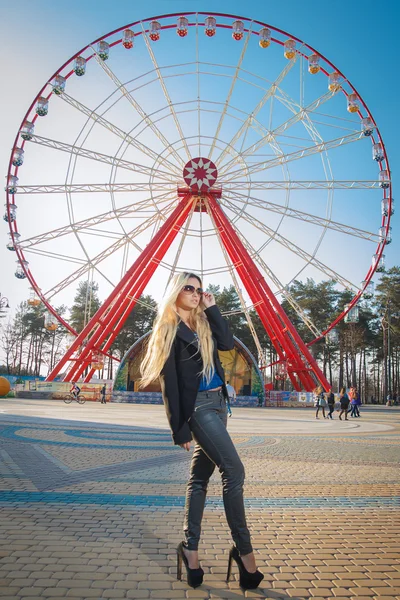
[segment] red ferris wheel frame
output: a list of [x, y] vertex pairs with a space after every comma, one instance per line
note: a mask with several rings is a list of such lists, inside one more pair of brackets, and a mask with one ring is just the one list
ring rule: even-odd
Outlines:
[[[221, 240], [230, 256], [240, 256], [259, 282], [262, 282], [263, 298], [257, 297], [257, 302], [262, 301], [263, 310], [258, 313], [273, 341], [276, 340], [278, 356], [289, 363], [288, 373], [296, 390], [299, 385], [296, 375], [304, 389], [311, 389], [315, 384], [314, 377], [327, 388], [328, 383], [291, 324], [286, 322], [286, 316], [276, 299], [264, 280], [239, 240], [232, 246], [235, 232], [217, 202], [215, 194], [207, 193], [207, 208], [215, 223], [219, 223]], [[154, 271], [144, 271], [144, 278], [139, 281], [134, 280], [130, 270], [105, 302], [100, 310], [79, 335], [72, 328], [56, 311], [40, 290], [33, 275], [24, 263], [25, 257], [22, 249], [15, 244], [16, 253], [23, 271], [42, 302], [64, 327], [77, 337], [65, 356], [48, 377], [51, 381], [71, 359], [74, 363], [64, 379], [69, 381], [78, 378], [90, 363], [91, 351], [96, 350], [106, 354], [119, 329], [113, 331], [110, 339], [99, 333], [102, 328], [102, 314], [111, 312], [122, 282], [127, 278], [131, 300], [129, 306], [130, 311]], [[341, 90], [346, 96], [355, 92], [366, 114], [359, 109], [358, 113], [361, 119], [367, 116], [372, 119], [377, 138], [371, 135], [372, 144], [378, 140], [382, 145], [384, 159], [379, 162], [381, 170], [385, 169], [390, 176], [390, 169], [385, 147], [379, 131], [369, 110], [355, 88], [335, 66], [322, 55], [296, 37], [263, 22], [238, 16], [219, 13], [187, 12], [156, 16], [131, 23], [102, 36], [80, 50], [57, 70], [36, 96], [23, 119], [23, 123], [29, 118], [39, 97], [50, 98], [53, 92], [50, 81], [63, 72], [66, 80], [73, 74], [73, 70], [66, 71], [75, 58], [89, 51], [86, 62], [94, 58], [93, 45], [100, 41], [118, 36], [125, 29], [142, 24], [142, 30], [135, 31], [134, 36], [147, 34], [149, 30], [148, 25], [156, 19], [164, 20], [184, 16], [189, 18], [196, 16], [196, 22], [188, 22], [188, 27], [205, 26], [198, 21], [198, 17], [212, 16], [218, 18], [240, 20], [244, 23], [244, 31], [255, 35], [259, 34], [251, 28], [254, 24], [270, 29], [275, 35], [300, 42], [302, 49], [295, 52], [308, 59], [307, 51], [317, 55], [342, 78]], [[385, 230], [385, 238], [378, 243], [375, 254], [377, 260], [370, 267], [365, 277], [364, 286], [353, 298], [346, 308], [322, 334], [311, 342], [312, 344], [324, 337], [347, 313], [359, 300], [377, 268], [385, 245], [390, 226], [392, 195], [391, 180], [388, 188], [384, 190], [384, 198], [388, 200], [389, 206], [388, 215], [382, 215], [381, 225]], [[189, 189], [177, 207], [184, 213], [175, 211], [161, 229], [171, 245], [173, 238], [171, 231], [177, 232], [177, 223], [183, 224], [190, 211], [190, 205], [194, 209], [194, 197]], [[6, 189], [7, 211], [10, 233], [14, 241], [14, 234], [18, 233], [17, 220], [10, 219], [10, 209], [14, 196]], [[7, 178], [17, 175], [19, 167], [13, 167], [12, 158], [20, 137], [18, 132], [12, 149]], [[142, 255], [151, 256], [152, 242], [132, 267], [133, 268], [139, 260], [143, 266]], [[117, 312], [115, 316], [122, 327], [121, 318], [130, 312]], [[216, 22], [216, 28], [230, 29], [232, 25]], [[161, 24], [160, 30], [175, 28], [176, 24]], [[271, 41], [283, 45], [285, 40], [272, 36]], [[109, 42], [111, 47], [121, 43], [123, 39], [119, 38]], [[166, 252], [167, 247], [163, 246], [157, 249], [158, 255]], [[252, 299], [257, 290], [249, 289], [245, 286]], [[72, 359], [73, 354], [80, 348], [81, 352], [78, 358]], [[290, 332], [288, 341], [286, 334], [282, 337], [283, 329]], [[327, 68], [321, 67], [321, 72], [328, 76]], [[33, 124], [39, 115], [35, 114], [30, 120]], [[228, 238], [224, 237], [226, 230], [230, 231]], [[84, 343], [90, 334], [90, 343]], [[24, 147], [25, 139], [19, 146]]]

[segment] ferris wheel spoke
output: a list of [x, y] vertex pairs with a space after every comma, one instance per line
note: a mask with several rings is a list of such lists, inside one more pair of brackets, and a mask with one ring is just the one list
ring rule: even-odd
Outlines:
[[[283, 135], [289, 128], [310, 115], [314, 110], [333, 97], [336, 92], [329, 91], [318, 98], [306, 107], [302, 108], [278, 127], [268, 133], [260, 140], [246, 149], [241, 153], [241, 157], [244, 158], [254, 155], [263, 147], [267, 144], [275, 141], [277, 137]], [[222, 175], [227, 172], [234, 162], [230, 160], [224, 167], [221, 172]]]
[[86, 264], [86, 261], [77, 257], [68, 256], [67, 254], [61, 254], [40, 249], [32, 247], [33, 248], [24, 249], [24, 252], [34, 254], [67, 262], [81, 265]]
[[[239, 216], [258, 229], [290, 251], [301, 258], [307, 263], [321, 271], [328, 277], [340, 283], [344, 288], [353, 290], [354, 288], [359, 290], [358, 286], [357, 286], [335, 271], [317, 259], [314, 255], [310, 254], [292, 242], [284, 236], [275, 231], [264, 223], [257, 219], [252, 215], [248, 214], [245, 210], [238, 209], [235, 204], [225, 198], [220, 202], [225, 206], [231, 210], [235, 214]], [[260, 251], [265, 247], [265, 243], [261, 248]]]
[[172, 182], [155, 182], [150, 184], [146, 182], [144, 183], [121, 183], [99, 184], [82, 184], [38, 185], [16, 186], [17, 194], [35, 194], [58, 193], [80, 193], [103, 192], [111, 193], [126, 192], [148, 192], [150, 186], [152, 191], [167, 191], [172, 192], [176, 191], [176, 183]]
[[[318, 139], [321, 143], [323, 139], [316, 128], [315, 125], [317, 121], [311, 119], [311, 115], [320, 114], [316, 109], [311, 112], [308, 111], [304, 113], [303, 124], [305, 128], [315, 143]], [[295, 115], [303, 110], [302, 106], [296, 102], [281, 89], [280, 89], [278, 94], [276, 94], [276, 99]], [[357, 127], [350, 128], [337, 125], [335, 128], [339, 129], [343, 132], [358, 133], [361, 129]], [[350, 120], [335, 116], [335, 121], [344, 121], [348, 122]], [[350, 121], [355, 125], [354, 121]]]
[[[99, 65], [115, 84], [118, 89], [134, 108], [136, 111], [146, 123], [161, 142], [165, 148], [170, 150], [176, 161], [182, 166], [185, 164], [181, 157], [171, 145], [156, 125], [133, 96], [127, 89], [124, 84], [120, 81], [110, 68], [96, 53], [95, 58]], [[146, 38], [145, 34], [143, 37]]]
[[[310, 114], [306, 111], [303, 121], [303, 125], [304, 127], [315, 144], [323, 143], [324, 141], [312, 120], [311, 121]], [[321, 160], [325, 177], [325, 179], [333, 179], [333, 176], [328, 153], [326, 150], [325, 152], [321, 152]], [[288, 108], [295, 114], [301, 110], [301, 105], [294, 102], [288, 103]], [[282, 93], [282, 90], [279, 91]], [[330, 204], [331, 207], [331, 201]]]
[[167, 286], [168, 286], [176, 271], [178, 262], [180, 258], [185, 241], [186, 241], [189, 229], [197, 203], [193, 202], [191, 207], [190, 212], [186, 221], [177, 251], [175, 257], [174, 261], [170, 270], [170, 274], [167, 282]]
[[104, 274], [104, 272], [95, 265], [92, 265], [90, 262], [73, 273], [68, 277], [63, 280], [45, 292], [45, 296], [49, 301], [53, 299], [56, 295], [74, 283], [80, 278], [84, 276], [85, 274], [96, 271], [100, 277], [113, 287], [116, 285]]
[[272, 282], [274, 283], [277, 288], [277, 292], [282, 294], [305, 324], [316, 337], [319, 337], [321, 334], [320, 330], [316, 327], [312, 321], [279, 279], [265, 262], [260, 255], [245, 237], [239, 232], [238, 234], [243, 244], [249, 252], [252, 257], [259, 265]]
[[[156, 222], [159, 217], [159, 213], [153, 215], [131, 231], [129, 234], [125, 235], [98, 254], [92, 259], [90, 259], [80, 268], [58, 283], [46, 292], [45, 296], [50, 299], [80, 278], [92, 268], [96, 269], [102, 276], [104, 276], [102, 272], [98, 267], [104, 260], [126, 245], [127, 244], [131, 244], [140, 254], [143, 249], [135, 242], [134, 237], [142, 233]], [[166, 219], [174, 203], [172, 203], [165, 211], [163, 218]], [[112, 286], [114, 286], [116, 282], [112, 283], [107, 279]]]
[[[303, 111], [303, 107], [299, 104], [295, 102], [279, 87], [279, 95], [275, 94], [274, 98], [278, 98], [294, 115], [301, 113], [303, 114], [303, 125], [308, 132], [311, 139], [315, 144], [322, 143], [324, 142], [313, 122], [311, 121], [309, 113]], [[271, 102], [270, 121], [268, 130], [266, 129], [256, 120], [252, 123], [253, 128], [259, 132], [261, 138], [271, 135], [272, 110], [272, 104]], [[324, 173], [326, 179], [333, 178], [330, 165], [328, 153], [326, 151], [321, 153], [321, 157]], [[277, 156], [283, 156], [284, 154], [277, 143], [275, 139], [271, 136], [270, 146], [273, 149]], [[239, 157], [235, 157], [235, 159], [231, 161], [232, 166], [239, 161]], [[309, 142], [309, 137], [305, 141]], [[281, 137], [288, 137], [285, 135]]]
[[64, 92], [58, 97], [81, 112], [106, 129], [110, 131], [139, 151], [150, 158], [155, 162], [161, 160], [163, 164], [178, 175], [182, 174], [175, 164], [171, 163], [167, 158], [162, 157], [149, 147], [121, 129], [109, 121], [74, 98]]
[[154, 198], [160, 205], [171, 200], [168, 194], [161, 194], [161, 195], [148, 198], [135, 203], [88, 218], [80, 221], [74, 222], [66, 226], [52, 230], [44, 232], [38, 235], [27, 238], [19, 242], [20, 247], [24, 250], [39, 244], [53, 240], [72, 233], [77, 233], [89, 230], [90, 228], [111, 220], [114, 220], [116, 217], [120, 218], [132, 216], [132, 210], [136, 214], [140, 215], [141, 211], [148, 209], [154, 208]]
[[329, 91], [318, 98], [306, 107], [301, 109], [290, 118], [273, 130], [270, 134], [271, 138], [267, 135], [266, 137], [250, 147], [243, 152], [243, 155], [247, 156], [255, 153], [270, 141], [276, 139], [276, 137], [284, 134], [289, 128], [305, 118], [306, 116], [309, 117], [312, 112], [322, 104], [332, 98], [336, 92]]
[[270, 98], [275, 94], [276, 90], [293, 67], [297, 60], [297, 53], [295, 58], [287, 63], [287, 64], [275, 81], [271, 84], [269, 88], [255, 108], [250, 113], [237, 132], [215, 162], [217, 167], [220, 165], [228, 152], [230, 148], [234, 147], [243, 134], [245, 136], [252, 123], [259, 112]]
[[234, 192], [238, 190], [248, 190], [250, 186], [253, 191], [258, 190], [306, 190], [347, 189], [368, 189], [372, 190], [376, 189], [380, 189], [380, 182], [377, 180], [363, 180], [349, 181], [345, 180], [341, 181], [337, 180], [324, 180], [316, 181], [296, 180], [284, 181], [256, 181], [252, 182], [244, 181], [233, 181], [224, 185], [224, 190], [230, 192]]
[[[267, 265], [260, 255], [239, 230], [237, 233], [243, 244], [248, 251], [250, 255], [260, 266], [264, 272], [275, 285], [277, 289], [277, 293], [282, 293], [284, 296], [306, 325], [313, 333], [317, 338], [321, 335], [320, 331], [313, 323], [306, 313], [305, 313], [297, 302], [281, 282], [279, 279]], [[228, 260], [227, 254], [225, 248], [222, 249], [227, 260]], [[241, 305], [244, 306], [244, 301]], [[213, 219], [214, 225], [215, 227], [215, 223]]]
[[203, 226], [203, 221], [202, 200], [200, 200], [199, 222], [200, 238], [200, 267], [201, 281], [203, 281], [204, 277], [204, 247], [203, 240], [204, 236], [203, 231], [204, 227]]
[[[317, 113], [314, 113], [314, 117], [312, 122], [316, 125], [322, 126], [327, 128], [338, 129], [342, 131], [342, 132], [346, 132], [353, 133], [359, 131], [359, 127], [344, 127], [343, 125], [339, 125], [331, 123], [323, 122], [316, 119], [315, 118], [315, 114]], [[353, 120], [353, 124], [354, 126], [354, 122]]]
[[215, 148], [215, 145], [222, 127], [229, 104], [240, 72], [241, 66], [243, 62], [247, 49], [250, 38], [252, 34], [251, 27], [249, 28], [235, 71], [233, 75], [231, 85], [227, 96], [225, 102], [217, 127], [208, 155], [208, 159], [211, 159]]
[[[307, 111], [306, 116], [312, 115], [317, 117], [322, 116], [329, 117], [338, 124], [336, 125], [325, 123], [321, 123], [322, 125], [329, 126], [352, 132], [356, 132], [360, 130], [359, 124], [354, 119], [344, 118], [337, 115], [331, 115], [318, 111], [316, 106], [313, 111]], [[275, 99], [278, 101], [294, 114], [302, 110], [302, 106], [294, 100], [281, 88], [277, 94], [276, 92]], [[339, 123], [344, 123], [347, 125], [339, 125]], [[331, 93], [334, 95], [339, 91]], [[353, 124], [350, 129], [349, 124]]]
[[156, 58], [152, 48], [149, 41], [148, 37], [145, 33], [144, 27], [142, 22], [143, 37], [149, 54], [153, 64], [161, 86], [163, 93], [168, 105], [178, 133], [180, 140], [183, 144], [188, 160], [191, 160], [191, 155], [187, 143], [186, 138], [184, 134], [180, 123], [175, 110], [167, 88], [162, 74]]
[[[362, 132], [359, 132], [340, 137], [305, 148], [302, 150], [276, 157], [276, 158], [252, 164], [247, 166], [247, 172], [250, 174], [258, 173], [276, 166], [297, 160], [320, 153], [322, 153], [337, 147], [343, 146], [347, 144], [356, 142], [364, 138], [364, 134]], [[238, 178], [243, 172], [241, 168], [230, 172], [220, 178], [222, 184]]]
[[321, 217], [308, 213], [273, 203], [269, 201], [249, 196], [235, 192], [231, 192], [230, 196], [240, 202], [268, 211], [284, 215], [328, 229], [376, 243], [379, 243], [379, 236], [375, 233], [359, 229], [349, 225]]
[[[120, 159], [116, 158], [112, 156], [82, 148], [79, 148], [66, 143], [53, 140], [35, 135], [33, 135], [30, 142], [68, 153], [74, 155], [104, 163], [141, 174], [152, 177], [155, 173], [152, 168]], [[157, 169], [157, 177], [167, 180], [171, 180], [171, 174]]]
[[199, 60], [200, 62], [199, 53], [199, 35], [198, 18], [198, 14], [196, 14], [196, 68], [197, 90], [197, 118], [198, 140], [198, 156], [201, 156], [201, 115], [200, 92], [200, 79]]

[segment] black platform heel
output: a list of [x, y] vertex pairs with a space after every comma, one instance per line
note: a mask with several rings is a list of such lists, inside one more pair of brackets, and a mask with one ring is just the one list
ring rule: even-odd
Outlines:
[[256, 589], [264, 578], [264, 576], [261, 572], [257, 570], [253, 573], [247, 571], [244, 565], [237, 549], [234, 545], [229, 552], [228, 567], [226, 581], [228, 582], [230, 578], [232, 565], [232, 559], [236, 562], [239, 569], [240, 583], [240, 587], [244, 589]]
[[177, 548], [177, 579], [180, 580], [182, 579], [182, 560], [184, 563], [186, 568], [187, 574], [187, 582], [190, 587], [195, 588], [199, 587], [203, 582], [204, 572], [202, 568], [193, 569], [189, 568], [188, 561], [183, 549], [187, 547], [182, 541]]

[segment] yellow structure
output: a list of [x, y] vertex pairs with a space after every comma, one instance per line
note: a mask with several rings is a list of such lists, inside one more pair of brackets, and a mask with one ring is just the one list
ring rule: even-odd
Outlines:
[[11, 388], [10, 383], [5, 377], [0, 376], [0, 397], [4, 397], [9, 393]]
[[49, 331], [55, 331], [57, 330], [59, 325], [57, 320], [50, 312], [46, 312], [44, 315], [44, 327]]
[[[246, 347], [235, 337], [235, 348], [229, 351], [219, 352], [220, 359], [225, 372], [226, 379], [234, 388], [239, 395], [251, 395], [254, 390], [263, 386], [261, 373], [258, 370], [254, 359]], [[132, 346], [121, 363], [114, 384], [114, 389], [136, 392], [142, 391], [149, 392], [159, 392], [161, 388], [158, 381], [151, 384], [143, 390], [139, 388], [140, 376], [140, 364], [143, 358], [143, 345], [149, 334], [146, 334]], [[258, 384], [255, 380], [259, 380]]]
[[92, 369], [96, 370], [100, 370], [104, 368], [104, 356], [101, 352], [93, 350], [95, 351], [92, 352], [91, 367]]
[[27, 301], [29, 306], [37, 307], [38, 306], [41, 304], [41, 301], [36, 292], [33, 288], [31, 288], [30, 293], [29, 299]]

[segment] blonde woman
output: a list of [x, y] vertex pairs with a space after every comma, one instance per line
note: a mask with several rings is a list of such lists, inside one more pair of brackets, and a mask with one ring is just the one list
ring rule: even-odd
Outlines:
[[185, 540], [177, 547], [177, 577], [181, 580], [182, 560], [186, 566], [188, 584], [194, 588], [202, 584], [204, 571], [199, 567], [198, 550], [202, 519], [209, 479], [217, 466], [222, 476], [225, 513], [235, 544], [229, 552], [227, 581], [230, 575], [232, 560], [236, 562], [239, 568], [241, 586], [246, 589], [256, 589], [264, 576], [257, 569], [245, 516], [243, 496], [244, 468], [226, 428], [227, 420], [227, 396], [224, 372], [218, 356], [218, 350], [230, 350], [234, 347], [233, 337], [215, 302], [213, 295], [203, 291], [201, 280], [196, 274], [185, 272], [174, 276], [158, 312], [141, 367], [143, 387], [160, 377], [164, 404], [175, 444], [189, 452], [193, 439], [195, 444], [191, 463], [190, 476], [187, 486], [184, 522]]
[[317, 386], [314, 391], [315, 405], [317, 409], [316, 412], [316, 416], [315, 414], [316, 419], [319, 419], [318, 415], [319, 413], [320, 408], [322, 408], [323, 417], [326, 418], [325, 412], [326, 402], [322, 386]]

